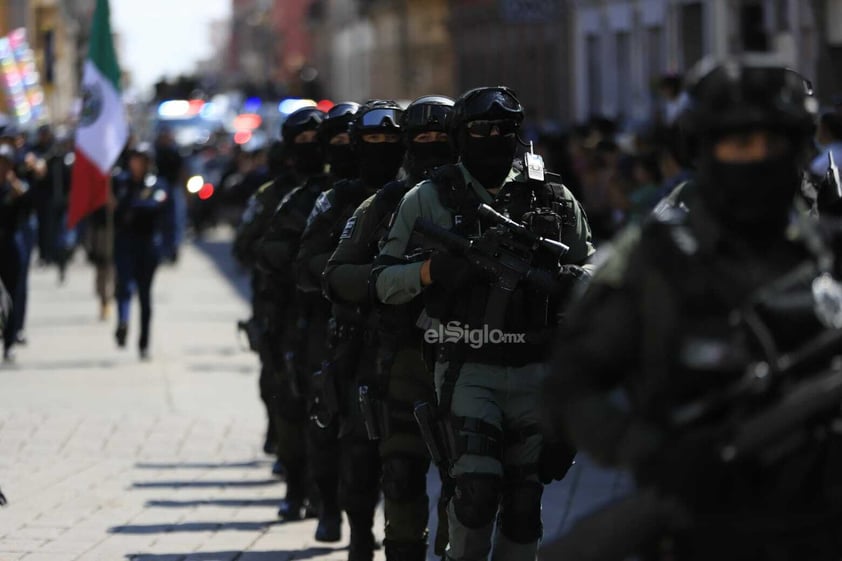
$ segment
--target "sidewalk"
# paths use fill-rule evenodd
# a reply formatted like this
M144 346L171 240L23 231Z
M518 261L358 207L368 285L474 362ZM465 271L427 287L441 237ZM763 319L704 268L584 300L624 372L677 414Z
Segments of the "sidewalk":
M235 333L235 320L247 317L246 279L233 269L224 235L216 240L185 248L177 267L162 267L156 277L150 362L140 362L137 350L137 309L133 309L128 349L117 349L113 337L115 321L98 322L92 270L80 260L69 270L66 284L58 287L55 270L32 270L26 330L30 344L19 348L16 364L0 366L0 484L10 503L0 511L0 561L182 561L283 561L287 559L345 560L348 528L339 545L313 542L314 520L279 525L275 507L284 493L284 484L270 475L271 460L260 451L266 417L258 395L256 356L241 349ZM545 494L544 527L549 538L581 514L616 493L623 480L579 461L563 484L552 485ZM375 533L382 539L382 518Z

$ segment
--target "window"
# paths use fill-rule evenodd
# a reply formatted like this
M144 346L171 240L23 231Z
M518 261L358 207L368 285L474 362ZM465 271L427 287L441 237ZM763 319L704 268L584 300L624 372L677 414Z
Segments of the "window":
M634 91L631 76L631 54L630 33L627 31L620 31L616 33L616 59L617 67L616 82L617 107L618 117L629 118L632 106L632 99Z
M590 114L596 114L601 113L602 109L601 86L601 71L602 71L600 42L598 35L592 34L587 36L586 43L587 71L588 107Z
M741 6L740 11L740 35L743 51L769 51L769 42L764 23L764 6L760 3L749 3Z
M684 67L689 69L698 62L704 56L703 19L703 7L701 3L693 3L682 6L681 11L681 42Z

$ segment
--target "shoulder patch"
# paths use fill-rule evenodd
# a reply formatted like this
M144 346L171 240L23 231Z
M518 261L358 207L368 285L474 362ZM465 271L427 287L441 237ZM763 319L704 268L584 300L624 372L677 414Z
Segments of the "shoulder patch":
M355 228L357 217L355 216L351 216L346 223L340 236L340 239L348 239L352 237Z
M330 201L327 195L327 191L320 193L307 219L306 227L309 227L316 217L329 211L332 206Z

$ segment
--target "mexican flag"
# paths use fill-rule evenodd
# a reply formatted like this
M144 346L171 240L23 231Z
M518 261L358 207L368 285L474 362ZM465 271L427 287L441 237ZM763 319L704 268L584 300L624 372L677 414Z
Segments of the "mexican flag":
M108 0L97 0L91 33L88 57L84 66L82 86L83 100L75 141L75 160L72 171L68 213L68 227L72 228L86 215L103 206L107 201L111 169L125 146L128 136L128 126L120 92L120 72L111 36L110 15Z

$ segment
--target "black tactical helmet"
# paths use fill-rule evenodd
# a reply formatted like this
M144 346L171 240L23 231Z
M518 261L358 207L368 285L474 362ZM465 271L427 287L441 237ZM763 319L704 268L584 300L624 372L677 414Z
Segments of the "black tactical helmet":
M759 127L780 131L800 144L808 142L814 130L818 105L809 82L793 70L786 68L768 56L753 53L718 61L710 59L702 60L688 77L687 90L690 100L689 106L682 115L680 123L684 133L696 140L703 138L714 138L723 133Z
M498 120L509 119L520 125L524 118L524 111L514 91L502 86L476 88L463 93L455 102L448 128L453 134L468 122L476 120Z
M350 126L349 131L353 145L359 143L363 134L372 133L400 133L403 111L395 101L389 100L374 100L368 102L360 108Z
M286 142L292 144L296 136L303 132L313 130L318 130L325 117L325 113L314 107L307 107L298 110L290 114L283 123L281 129L281 137Z
M430 95L418 98L409 104L402 117L401 125L408 141L415 135L421 132L434 131L447 132L448 120L453 111L454 100L446 96Z
M328 143L331 138L336 135L344 132L348 132L349 125L353 121L356 114L360 108L360 104L353 102L343 102L333 106L326 114L322 123L319 129L319 139L324 144Z

